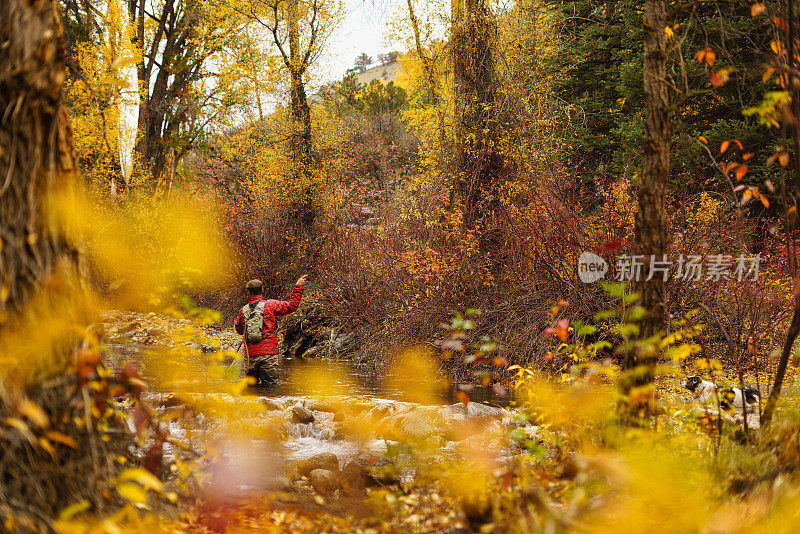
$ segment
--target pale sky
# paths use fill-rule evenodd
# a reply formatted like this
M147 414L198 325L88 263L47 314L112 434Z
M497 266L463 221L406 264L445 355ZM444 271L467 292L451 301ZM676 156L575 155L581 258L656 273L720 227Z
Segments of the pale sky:
M344 75L345 71L353 66L356 57L364 52L376 61L378 54L396 50L402 52L404 44L396 40L387 42L385 38L385 30L388 19L398 4L398 0L343 0L346 15L341 25L335 29L328 41L325 52L320 59L320 74L323 82L339 80Z
M309 87L309 94L313 93L319 85L340 80L348 69L353 67L355 58L364 52L377 62L378 54L396 51L403 52L404 44L398 40L386 40L386 25L394 11L406 5L402 0L343 0L345 13L343 22L333 31L327 42L323 53L319 59L315 87ZM138 102L133 101L121 111L120 125L123 132L120 141L121 158L124 171L127 175L130 169L131 154L136 132L136 115L138 111ZM132 85L136 84L136 71L132 70L128 74ZM270 109L273 103L268 101L265 106Z

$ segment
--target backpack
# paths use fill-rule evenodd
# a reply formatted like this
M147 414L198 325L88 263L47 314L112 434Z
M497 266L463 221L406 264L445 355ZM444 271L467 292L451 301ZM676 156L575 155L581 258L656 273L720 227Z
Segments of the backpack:
M260 343L263 339L264 329L264 312L266 301L261 300L254 303L250 303L242 308L242 312L245 323L245 334L246 342L250 344Z

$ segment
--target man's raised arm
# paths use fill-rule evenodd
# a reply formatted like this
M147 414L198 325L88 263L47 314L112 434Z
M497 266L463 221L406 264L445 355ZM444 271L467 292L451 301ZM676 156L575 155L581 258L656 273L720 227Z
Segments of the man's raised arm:
M289 301L277 301L274 310L276 316L285 315L293 312L298 309L302 297L303 287L307 280L307 275L303 275L296 283L293 288Z

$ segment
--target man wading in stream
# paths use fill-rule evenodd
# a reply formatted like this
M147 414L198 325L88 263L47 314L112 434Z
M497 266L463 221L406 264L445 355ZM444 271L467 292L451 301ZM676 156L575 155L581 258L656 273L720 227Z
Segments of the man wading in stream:
M235 326L237 333L244 335L249 359L249 366L247 374L256 378L258 385L270 385L277 382L279 366L279 351L277 339L277 322L279 317L293 312L297 310L302 297L303 286L306 282L307 275L303 275L294 286L289 301L282 301L264 298L262 281L255 279L248 282L246 286L250 296L249 303L241 308L236 319Z

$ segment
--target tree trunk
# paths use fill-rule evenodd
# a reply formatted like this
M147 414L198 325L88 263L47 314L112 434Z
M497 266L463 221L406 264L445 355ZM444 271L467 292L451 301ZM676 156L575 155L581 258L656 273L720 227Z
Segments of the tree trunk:
M287 24L289 39L289 52L291 83L290 102L292 125L290 148L295 164L295 178L304 181L306 187L302 196L296 203L294 210L294 216L298 227L307 233L312 229L315 218L315 210L313 204L313 193L311 187L312 142L311 135L311 118L310 107L307 100L303 77L306 67L301 56L299 37L299 23L298 0L287 0Z
M407 5L409 12L409 17L414 34L415 46L417 53L425 71L431 100L431 105L435 110L437 115L439 135L440 149L444 149L445 145L445 130L444 111L441 106L438 92L435 72L432 58L427 56L423 48L419 26L413 7L413 0L407 0ZM454 5L458 1L454 0Z
M311 114L301 74L292 73L291 90L291 110L293 127L292 148L296 155L297 160L304 165L309 165L311 158L312 147L311 138Z
M646 263L652 255L659 259L666 251L666 238L664 204L664 191L669 172L670 140L671 135L668 114L668 95L666 81L666 42L664 30L666 23L666 0L646 0L644 10L644 30L645 38L643 75L644 81L646 136L644 150L644 169L638 196L638 209L635 222L635 232L639 253L645 256ZM641 324L642 337L649 337L663 328L663 297L664 285L661 277L655 276L648 282L642 281L639 285L642 306L648 311Z
M452 29L451 44L454 78L455 110L455 147L454 154L455 178L451 198L463 204L465 228L477 232L480 249L489 264L495 266L500 245L497 241L498 224L495 220L499 206L498 189L505 171L504 158L499 152L498 144L500 130L495 103L497 84L492 46L496 28L484 0L452 0Z
M646 0L644 6L644 31L645 37L643 75L645 102L645 125L644 168L638 196L638 209L635 220L635 234L639 251L648 261L652 255L660 260L665 248L664 189L669 170L670 130L668 116L668 96L665 82L666 70L666 43L664 31L666 24L666 0ZM626 409L630 424L638 424L652 414L655 408L653 387L658 351L652 344L642 344L630 350L623 359L622 366L626 371L619 376L619 388L627 402ZM640 324L642 339L649 338L663 328L663 280L658 275L646 282L647 273L643 272L638 288L641 295L641 304L648 312Z
M791 92L792 99L791 106L791 114L794 120L787 120L784 126L790 130L793 143L792 164L794 195L796 199L800 199L800 126L797 121L800 116L800 92L797 73L800 66L795 48L795 40L798 33L797 6L794 0L789 0L784 5L784 20L789 22L789 29L786 42L789 79L786 85ZM767 426L772 420L779 398L792 350L800 332L800 282L797 271L796 247L788 240L787 247L787 256L794 281L793 296L794 307L792 320L785 339L783 348L776 372L775 378L761 420L762 426Z
M65 260L77 266L79 257L74 246L59 235L53 221L45 212L46 199L55 191L71 186L75 179L75 162L72 146L72 134L64 107L62 86L66 76L61 24L53 1L3 0L0 4L0 128L0 212L2 216L0 227L0 318L8 311L21 309L40 283L51 275L60 262Z

